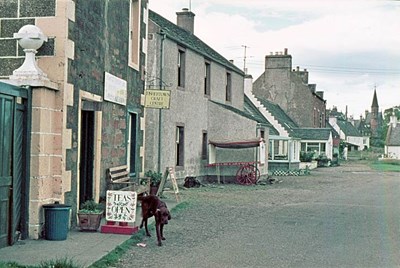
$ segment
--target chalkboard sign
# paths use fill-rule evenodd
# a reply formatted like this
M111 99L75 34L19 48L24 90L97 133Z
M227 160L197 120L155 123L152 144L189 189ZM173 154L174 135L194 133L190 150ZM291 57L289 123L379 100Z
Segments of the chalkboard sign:
M132 191L107 191L106 200L106 221L125 222L135 222L136 214L137 197L137 193Z

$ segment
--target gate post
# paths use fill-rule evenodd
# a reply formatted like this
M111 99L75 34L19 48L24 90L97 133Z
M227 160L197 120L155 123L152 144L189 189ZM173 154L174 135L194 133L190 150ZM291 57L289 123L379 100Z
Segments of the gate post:
M50 204L56 201L63 201L64 197L62 173L63 162L62 141L63 118L62 107L62 102L60 101L58 85L48 79L46 74L37 66L35 58L36 50L41 47L44 41L47 41L47 37L43 34L39 28L33 25L25 25L13 36L19 40L19 45L23 48L25 53L25 60L22 66L13 72L10 78L10 82L16 85L23 86L29 86L31 90L31 128L30 154L29 203L29 237L33 239L39 239L42 232L42 228L44 224L44 213L42 206L46 204Z

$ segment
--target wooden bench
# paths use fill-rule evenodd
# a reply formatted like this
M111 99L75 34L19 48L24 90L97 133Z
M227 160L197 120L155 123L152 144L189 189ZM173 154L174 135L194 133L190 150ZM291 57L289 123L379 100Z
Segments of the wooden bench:
M121 165L123 166L114 167L107 169L107 173L108 187L109 190L117 190L134 191L138 194L146 193L144 192L150 193L150 178L148 177L132 179L129 175L129 172L126 165Z

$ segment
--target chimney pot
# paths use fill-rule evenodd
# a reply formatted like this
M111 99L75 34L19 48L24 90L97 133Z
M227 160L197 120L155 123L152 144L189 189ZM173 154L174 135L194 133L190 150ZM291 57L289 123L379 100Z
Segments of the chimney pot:
M192 12L187 8L183 8L181 12L176 12L177 18L177 25L182 28L188 31L193 34L194 32L194 20L195 14Z
M284 51L284 55L288 55L288 48L285 48Z

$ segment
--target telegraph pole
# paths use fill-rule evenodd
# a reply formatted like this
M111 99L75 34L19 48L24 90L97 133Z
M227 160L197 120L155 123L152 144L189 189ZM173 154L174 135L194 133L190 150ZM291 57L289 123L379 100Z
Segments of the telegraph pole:
M247 48L249 48L248 46L244 45L241 46L244 47L244 61L243 59L244 63L243 70L245 73L246 74L247 74L246 65L247 52Z

